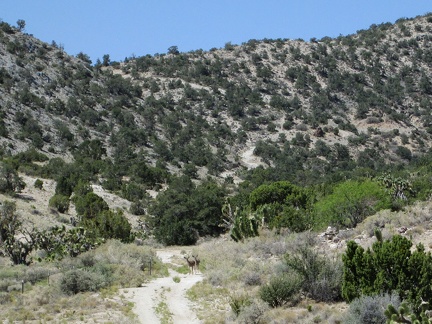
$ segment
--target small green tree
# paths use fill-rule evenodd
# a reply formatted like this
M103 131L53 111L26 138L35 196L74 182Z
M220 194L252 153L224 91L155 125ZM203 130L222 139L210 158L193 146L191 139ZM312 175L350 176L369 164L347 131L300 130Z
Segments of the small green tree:
M183 176L173 179L168 189L158 195L155 201L149 208L149 214L153 216L150 220L150 225L154 230L154 235L159 241L169 245L188 245L196 243L200 235L217 235L222 232L222 228L219 226L222 221L222 205L225 194L225 190L212 180L205 181L197 187L188 176Z
M311 226L308 211L312 204L313 198L309 191L292 184L287 181L279 181L269 184L262 185L252 191L249 197L251 211L256 214L256 219L261 219L271 228L275 228L279 229L285 227L297 232L303 231Z
M166 53L170 54L177 55L179 54L178 46L171 46L168 48L168 52Z
M17 26L19 30L19 31L23 31L25 28L26 24L25 20L21 19L18 19L17 22Z
M109 54L105 54L104 56L103 54L102 65L105 66L109 66L110 64L110 56Z
M40 190L44 189L43 188L43 181L39 179L36 179L34 183L34 187Z
M378 182L369 180L361 181L353 181L349 180L339 184L334 188L333 193L319 200L314 206L316 218L316 226L320 228L330 225L355 226L362 221L368 216L379 210L391 207L391 197Z
M0 192L5 193L10 193L19 192L25 188L25 183L22 179L18 174L14 165L9 161L0 163Z
M66 213L69 209L70 200L69 197L59 194L55 194L54 196L50 198L49 202L49 206L55 208L58 212L62 213Z
M103 199L103 198L92 192L89 192L83 196L77 196L75 200L75 205L77 213L83 220L88 219L92 219L96 217L101 212L109 210L109 206Z
M105 239L117 239L125 243L130 242L133 238L131 235L131 226L129 222L126 218L121 211L116 211L106 210L97 214L95 219L90 221L95 225L93 226L89 225L89 223L85 222L83 223L87 228L92 229L97 233L96 237L101 237Z

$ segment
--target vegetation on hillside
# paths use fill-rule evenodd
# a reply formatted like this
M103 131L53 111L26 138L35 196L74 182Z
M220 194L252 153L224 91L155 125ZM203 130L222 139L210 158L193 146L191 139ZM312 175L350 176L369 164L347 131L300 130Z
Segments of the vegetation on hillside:
M399 212L413 204L430 198L432 125L432 52L429 46L432 35L432 16L428 14L414 19L400 19L393 24L374 25L353 35L309 40L252 40L240 45L227 44L223 49L182 53L174 45L164 54L126 58L124 62L111 62L108 54L93 64L85 53L69 56L57 43L46 44L23 32L26 23L20 19L16 27L0 21L0 193L10 196L0 207L0 246L3 254L16 266L48 262L81 262L83 267L64 273L58 287L65 295L101 290L111 286L129 284L121 279L125 264L102 262L93 253L104 249L106 245L156 240L164 245L192 245L203 239L228 233L235 242L260 242L259 234L271 232L280 241L311 231L322 231L330 225L338 230L357 227L379 211ZM260 267L258 276L249 268L243 285L255 287L251 296L231 296L231 308L240 322L257 322L268 309L299 305L304 300L334 303L343 300L350 303L350 319L376 315L364 305L389 303L387 314L393 321L404 320L408 311L418 318L426 315L422 302L430 302L430 256L421 244L411 253L412 242L401 235L385 240L377 231L378 240L367 250L352 241L348 243L346 253L333 259L317 251L309 238L297 246L270 252L280 260L270 274ZM42 178L55 180L55 192L46 203L54 212L70 216L70 223L41 229L20 217L15 202L24 188L23 174L37 178L33 186L43 191ZM128 210L113 209L92 188L97 185L131 203ZM208 285L223 286L229 281L209 262ZM131 266L134 284L145 262L134 249L134 256L142 263ZM231 269L226 276L241 277ZM250 163L248 154L251 150L256 159ZM115 245L113 249L122 251L124 245ZM259 252L262 258L269 259L269 254Z

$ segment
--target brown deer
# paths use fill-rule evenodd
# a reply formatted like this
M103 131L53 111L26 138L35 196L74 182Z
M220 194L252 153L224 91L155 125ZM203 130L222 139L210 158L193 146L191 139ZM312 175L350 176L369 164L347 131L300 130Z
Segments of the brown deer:
M195 272L195 267L196 263L195 260L189 260L189 256L184 256L184 257L188 264L189 269L189 273L192 274L196 273Z
M200 258L199 260L198 255L192 255L193 259L194 257L195 263L195 273L199 273L200 272L199 270Z

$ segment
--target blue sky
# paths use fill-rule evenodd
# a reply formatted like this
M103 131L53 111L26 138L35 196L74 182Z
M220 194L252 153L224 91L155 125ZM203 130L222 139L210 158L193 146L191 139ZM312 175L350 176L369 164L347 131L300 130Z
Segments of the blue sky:
M109 54L112 61L122 61L126 57L167 52L168 48L174 44L182 52L199 49L208 50L213 47L220 48L228 42L240 44L251 39L301 38L307 40L313 37L320 38L327 36L333 37L355 33L358 29L366 29L372 24L391 22L403 17L412 18L432 11L432 0L426 0L258 0L122 0L55 0L0 0L0 19L14 26L18 19L24 19L26 23L26 32L49 43L53 40L62 45L69 54L75 55L81 51L89 55L94 62L105 54Z

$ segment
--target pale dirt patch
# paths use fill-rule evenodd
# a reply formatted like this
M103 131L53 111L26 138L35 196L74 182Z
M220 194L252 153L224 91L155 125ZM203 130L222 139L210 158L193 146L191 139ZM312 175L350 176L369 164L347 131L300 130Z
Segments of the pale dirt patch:
M249 169L252 169L257 167L261 165L265 165L261 160L260 158L254 155L255 146L247 145L247 148L243 151L240 154L241 159L241 163Z
M143 285L143 287L123 289L120 291L126 299L136 304L133 310L141 323L161 323L160 318L155 308L161 303L165 303L167 306L171 315L172 323L179 324L183 323L188 324L201 323L194 312L192 303L186 296L186 291L204 278L201 274L187 275L182 274L170 269L169 272L169 277L159 278ZM181 250L173 250L162 250L156 251L158 257L165 263L172 263L172 258L183 258ZM176 283L173 279L175 277L180 277L180 282Z

